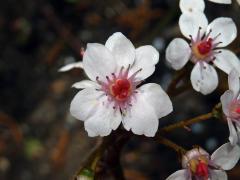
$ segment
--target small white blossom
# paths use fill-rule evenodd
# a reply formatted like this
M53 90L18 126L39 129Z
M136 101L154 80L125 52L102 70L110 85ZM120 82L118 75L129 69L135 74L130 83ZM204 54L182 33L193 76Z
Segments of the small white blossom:
M240 85L238 73L234 68L229 75L228 79L229 89L221 96L221 100L223 111L227 119L228 124L230 133L229 139L232 144L235 145L235 144L240 142Z
M154 136L158 128L158 119L169 114L172 110L172 103L168 96L158 84L150 83L138 87L141 82L152 74L155 70L155 66L159 60L159 53L155 48L149 45L139 47L136 50L130 40L126 38L123 34L118 32L109 37L105 44L92 43L88 44L83 57L83 68L90 80L85 80L74 84L74 87L82 89L74 98L71 103L70 110L71 114L78 119L84 121L85 128L89 136L106 136L110 134L112 130L116 130L122 121L122 123L126 130L132 130L132 132L139 135Z
M64 72L69 71L75 68L81 68L82 70L83 66L83 65L81 61L80 62L70 63L64 66L59 69L59 72Z
M185 169L179 170L177 171L168 177L167 180L194 180L192 179L199 180L227 180L227 175L225 171L225 170L229 170L233 168L237 163L240 157L240 147L238 146L233 146L229 143L226 143L220 147L210 156L206 151L201 148L195 148L187 152L182 158L182 167Z
M183 39L179 38L172 40L166 50L166 59L174 69L178 70L182 68L189 60L195 64L193 69L191 73L191 82L193 87L196 91L200 92L205 95L210 93L215 90L218 84L218 76L214 66L210 65L213 63L217 67L227 73L228 75L234 66L240 74L240 62L236 55L232 51L220 48L227 46L236 38L237 34L237 29L235 24L231 18L221 17L214 20L208 25L208 21L204 13L198 12L193 13L185 13L180 16L179 23L180 29L183 35L187 38L191 40L190 44Z
M204 0L180 0L179 5L182 13L189 13L200 12L204 12L205 7L205 3ZM208 0L215 3L224 4L230 4L233 2L230 0ZM237 1L240 6L240 0L237 0Z

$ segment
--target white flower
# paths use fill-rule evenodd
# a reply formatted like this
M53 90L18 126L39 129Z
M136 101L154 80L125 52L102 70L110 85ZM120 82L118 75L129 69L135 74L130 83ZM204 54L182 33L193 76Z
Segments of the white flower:
M82 70L83 66L83 65L81 61L73 63L70 63L64 66L59 69L59 72L65 72L71 70L75 68L81 68Z
M179 170L177 171L168 177L167 180L190 180L194 179L199 180L227 180L227 175L225 171L223 170L229 170L233 168L236 164L238 161L240 157L240 147L238 146L233 146L229 143L226 143L220 147L210 156L206 151L201 148L195 148L187 152L182 158L182 167L185 169Z
M205 95L210 93L215 90L218 84L218 78L217 73L215 69L211 64L212 63L220 69L229 74L232 68L234 67L240 72L240 62L236 55L232 52L230 50L222 49L221 48L226 46L232 42L236 38L237 34L237 29L235 24L231 18L220 17L214 20L208 25L208 21L206 17L203 13L199 12L191 13L185 13L180 16L179 23L180 29L183 35L187 38L191 40L190 45L183 39L179 38L172 40L166 50L166 59L174 69L178 70L182 68L189 60L195 64L193 69L191 73L191 82L193 87L196 91L200 92Z
M203 12L205 8L205 4L204 0L180 0L179 5L182 12L183 13L188 13L199 12ZM230 4L233 2L230 0L209 0L209 1L221 4ZM240 0L237 0L238 4L240 4Z
M132 132L139 135L154 136L158 128L158 119L169 114L172 110L172 103L167 95L158 84L150 83L142 86L138 88L138 85L155 71L155 65L159 59L159 54L155 48L149 45L138 47L140 48L135 49L132 43L120 32L112 34L106 42L105 46L101 44L93 43L88 44L83 57L83 69L90 79L78 82L76 86L83 89L75 96L71 103L70 111L73 116L80 120L84 121L85 128L89 136L107 136L122 123L126 130L132 130Z
M229 75L228 79L229 89L221 96L221 100L223 111L227 119L228 124L230 133L229 139L232 144L235 145L235 144L240 142L240 86L238 73L234 68Z

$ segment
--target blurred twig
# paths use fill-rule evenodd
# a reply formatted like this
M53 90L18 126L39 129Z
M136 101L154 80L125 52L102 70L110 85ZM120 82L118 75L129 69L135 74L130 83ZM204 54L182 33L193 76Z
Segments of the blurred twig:
M196 123L207 120L213 118L218 118L219 116L219 109L221 106L220 102L219 104L218 104L214 107L212 111L206 114L201 115L190 119L184 120L181 121L165 127L159 130L158 135L161 134L163 134L174 130L178 128L183 128L193 124Z
M166 138L161 136L158 136L154 138L156 141L168 147L169 147L174 150L178 153L181 154L185 154L186 150L187 149L185 149L181 146L178 145L170 140Z

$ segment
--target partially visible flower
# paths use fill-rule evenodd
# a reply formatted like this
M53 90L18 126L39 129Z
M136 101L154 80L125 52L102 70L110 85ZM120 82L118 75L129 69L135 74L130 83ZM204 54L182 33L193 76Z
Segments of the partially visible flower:
M240 147L238 146L233 146L229 143L226 143L217 149L211 156L203 149L199 147L200 148L195 148L187 152L182 158L182 164L183 170L179 170L174 173L167 178L167 180L193 180L191 179L198 180L227 180L227 175L225 171L225 170L229 170L233 168L237 163L240 157Z
M70 63L64 66L59 69L59 72L65 72L71 70L75 68L79 68L83 69L83 65L82 61L77 62L71 63ZM81 48L80 51L80 56L83 57L85 51L84 48Z
M205 8L205 4L204 0L180 0L180 1L179 5L182 13L190 13L199 12L203 12ZM209 0L209 1L221 4L230 4L233 2L230 0ZM240 0L238 0L237 1L240 5Z
M85 128L89 136L106 136L110 134L112 130L116 130L122 121L122 123L126 130L132 130L132 132L139 135L154 136L158 128L158 119L169 114L172 110L172 103L167 95L158 84L150 83L139 87L139 84L148 77L155 71L155 66L159 59L159 53L155 48L149 45L138 47L140 48L135 49L132 43L123 34L118 32L109 37L105 44L89 43L83 57L83 68L85 72L91 80L85 80L74 84L75 87L82 89L74 98L71 103L70 110L71 114L78 119L84 121Z
M208 25L208 21L204 13L199 12L191 13L185 13L180 16L179 23L180 29L183 35L187 38L191 40L189 45L185 40L180 38L176 38L172 40L166 50L166 59L174 69L178 70L182 68L189 60L195 64L193 69L191 73L191 82L193 87L196 91L200 92L205 95L210 93L215 90L218 84L218 76L215 68L211 65L212 63L220 69L229 74L232 68L235 67L240 75L240 62L238 58L232 51L220 48L227 46L236 38L237 34L237 29L235 24L231 18L221 17L214 20Z
M228 124L230 133L229 139L232 144L235 145L236 143L240 143L240 85L238 73L234 68L229 75L228 79L229 89L221 96L221 100L223 111L227 119Z
M81 68L82 70L83 66L83 65L81 61L79 62L71 63L64 66L59 69L59 72L65 72L71 70L75 68Z

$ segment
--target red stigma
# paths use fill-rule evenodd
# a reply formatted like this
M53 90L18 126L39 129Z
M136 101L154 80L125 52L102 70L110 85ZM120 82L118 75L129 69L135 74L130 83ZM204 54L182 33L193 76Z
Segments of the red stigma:
M207 164L201 161L200 161L197 166L196 169L195 175L196 174L198 176L203 177L207 179L209 176L208 172L208 168Z
M239 114L240 114L240 107L239 107L234 111Z
M212 43L213 39L211 38L210 38L207 40L202 42L197 45L198 50L201 55L206 55L211 51L212 47Z
M127 99L131 91L130 91L131 89L131 85L129 81L130 80L124 79L117 79L111 86L111 91L113 96L119 101L123 101Z

